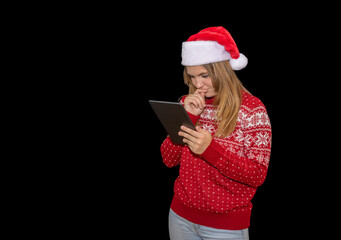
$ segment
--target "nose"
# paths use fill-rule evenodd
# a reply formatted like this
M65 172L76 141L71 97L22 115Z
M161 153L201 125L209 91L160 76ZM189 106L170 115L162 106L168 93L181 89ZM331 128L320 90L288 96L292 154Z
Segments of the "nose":
M197 77L195 81L196 82L195 86L196 85L195 87L199 89L200 88L203 86L203 82L199 79L201 78L198 79Z

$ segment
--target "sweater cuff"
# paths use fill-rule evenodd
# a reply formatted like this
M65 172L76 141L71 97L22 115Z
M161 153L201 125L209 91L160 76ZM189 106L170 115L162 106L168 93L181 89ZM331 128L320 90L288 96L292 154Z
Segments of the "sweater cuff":
M201 155L202 158L209 163L215 166L219 159L224 156L224 153L225 151L220 144L219 144L213 139L211 143L207 148Z
M201 115L198 116L194 115L189 112L187 112L187 113L191 120L194 125L195 125L198 120L199 120L200 116Z

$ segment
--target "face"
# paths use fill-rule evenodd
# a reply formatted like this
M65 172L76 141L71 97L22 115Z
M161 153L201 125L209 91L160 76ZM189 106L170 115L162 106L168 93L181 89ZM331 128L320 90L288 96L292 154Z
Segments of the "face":
M187 73L190 77L193 85L198 89L203 90L207 90L206 94L205 92L205 97L208 98L216 96L217 94L212 84L212 81L205 67L201 66L188 66L186 67Z

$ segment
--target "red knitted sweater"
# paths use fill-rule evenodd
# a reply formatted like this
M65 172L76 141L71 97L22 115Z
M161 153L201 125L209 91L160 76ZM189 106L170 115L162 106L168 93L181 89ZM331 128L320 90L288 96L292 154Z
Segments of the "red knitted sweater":
M237 230L249 228L252 205L251 201L258 187L264 182L267 172L269 162L271 145L271 125L265 107L259 99L247 93L243 92L242 102L239 113L236 128L232 134L224 138L214 137L208 148L200 155L193 154L187 146L174 144L168 136L161 145L161 155L166 166L173 167L180 164L179 175L174 184L174 194L171 209L180 216L194 223L210 227L221 229ZM199 117L188 113L194 124L199 122L201 127L211 132L213 136L217 128L215 121L216 108L213 104L213 99L207 99L206 107Z

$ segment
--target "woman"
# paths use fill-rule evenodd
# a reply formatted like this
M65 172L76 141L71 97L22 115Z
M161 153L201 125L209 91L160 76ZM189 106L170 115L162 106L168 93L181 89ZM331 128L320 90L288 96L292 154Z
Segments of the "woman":
M249 239L248 234L252 205L251 201L258 187L264 182L267 172L269 162L271 145L271 126L265 107L259 99L251 95L243 86L233 71L243 69L247 64L247 58L239 52L235 43L228 31L222 27L211 27L191 36L182 46L182 65L184 65L184 81L189 87L189 94L180 100L195 126L196 132L182 125L179 135L184 137L183 144L174 144L168 136L162 144L161 153L164 163L169 167L180 165L179 176L174 183L174 195L169 215L169 231L171 240L204 239Z

